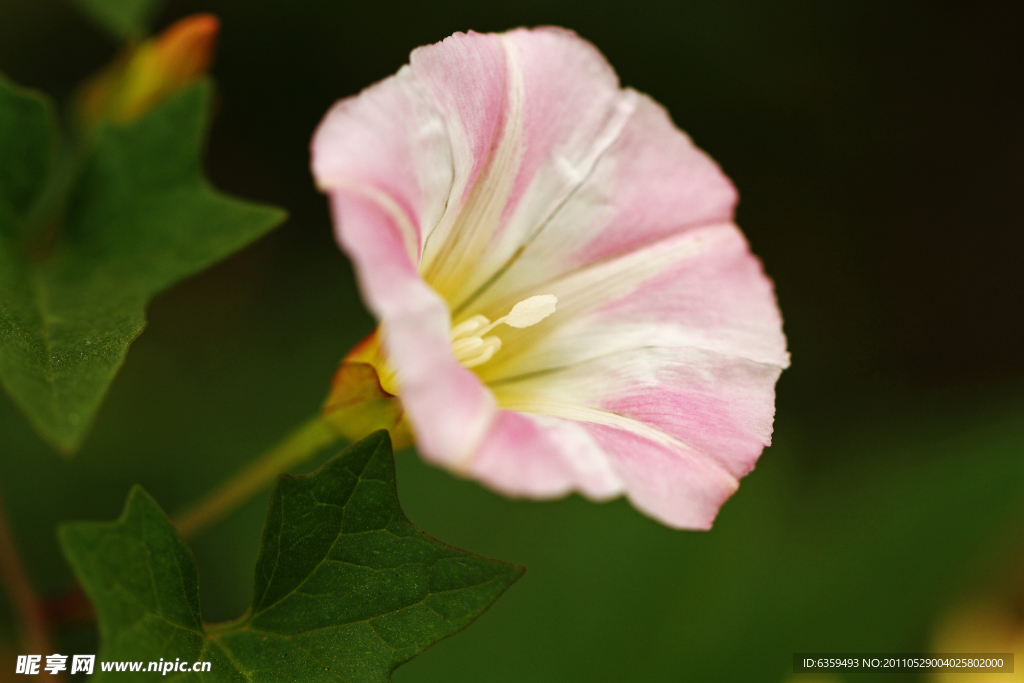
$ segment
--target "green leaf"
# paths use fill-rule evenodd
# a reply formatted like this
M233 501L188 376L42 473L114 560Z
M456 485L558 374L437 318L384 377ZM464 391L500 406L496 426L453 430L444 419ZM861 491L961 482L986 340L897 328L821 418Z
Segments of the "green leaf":
M0 235L5 234L8 226L12 226L17 220L17 216L26 212L37 194L43 186L50 171L55 134L55 126L49 102L43 97L31 91L19 88L0 76L0 173Z
M0 381L45 439L63 451L74 451L86 435L111 381L124 361L129 345L145 327L145 307L155 294L248 244L284 219L280 210L241 201L216 192L203 178L200 159L207 122L208 84L201 81L127 126L104 125L78 173L69 173L66 164L46 174L55 136L45 102L0 82L0 253ZM52 197L54 185L69 177L75 178L69 202L58 211L40 211L38 196Z
M397 497L391 444L386 432L379 432L350 447L308 477L281 477L273 491L256 568L254 597L250 609L236 622L204 628L200 616L197 573L192 556L156 503L139 486L132 490L122 517L113 523L81 522L61 526L60 537L64 552L98 613L102 642L96 673L127 680L124 673L102 674L99 662L108 661L164 661L212 662L204 681L345 681L353 683L388 681L393 670L439 640L461 630L488 608L522 573L522 568L453 548L421 532L403 515ZM176 673L167 679L200 679L193 674Z
M162 0L72 0L72 2L101 27L109 32L116 38L125 39L133 37L138 37L146 33L150 22L161 4Z

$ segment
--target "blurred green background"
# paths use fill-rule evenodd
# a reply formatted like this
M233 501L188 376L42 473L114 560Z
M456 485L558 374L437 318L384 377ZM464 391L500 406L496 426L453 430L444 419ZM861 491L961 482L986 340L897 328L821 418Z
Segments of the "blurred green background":
M779 383L775 442L708 533L680 533L661 527L620 502L596 506L576 497L548 504L508 500L423 464L412 451L398 454L400 495L410 519L444 541L528 567L527 575L476 623L397 671L395 681L782 681L796 651L921 652L930 647L938 620L962 601L983 594L1014 607L1024 563L1024 285L1024 4L1017 2L845 2L705 0L690 2L548 0L544 2L342 2L322 0L177 0L167 3L157 27L194 11L213 11L224 21L215 73L220 90L207 167L221 189L288 208L291 219L272 235L158 298L83 450L68 462L42 444L6 396L0 394L0 483L26 560L42 593L57 594L71 581L53 532L60 520L114 518L131 484L139 481L171 512L198 496L318 409L339 358L372 327L307 170L309 135L330 104L397 70L411 49L461 30L498 31L520 25L557 24L573 28L605 52L626 85L648 92L721 164L741 190L738 220L776 282L794 361ZM116 46L61 0L0 0L0 72L66 100L74 85L113 56ZM200 570L204 616L209 620L232 619L246 608L266 501L261 495L193 543ZM918 680L898 673L868 675L873 680ZM89 643L88 629L67 636Z

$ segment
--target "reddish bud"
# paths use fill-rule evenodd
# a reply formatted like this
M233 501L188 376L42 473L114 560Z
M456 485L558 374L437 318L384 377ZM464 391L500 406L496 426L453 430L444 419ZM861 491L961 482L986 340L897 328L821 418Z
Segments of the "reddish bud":
M380 429L386 429L390 432L393 445L396 449L410 445L412 441L401 401L382 387L378 368L366 357L378 343L376 333L355 348L342 362L332 381L331 390L322 409L322 416L339 434L352 441L357 441Z
M79 106L83 119L90 123L104 119L126 123L138 118L160 102L185 88L205 73L212 62L220 20L210 14L197 14L183 18L167 28L158 36L148 39L133 47L86 83L80 94Z

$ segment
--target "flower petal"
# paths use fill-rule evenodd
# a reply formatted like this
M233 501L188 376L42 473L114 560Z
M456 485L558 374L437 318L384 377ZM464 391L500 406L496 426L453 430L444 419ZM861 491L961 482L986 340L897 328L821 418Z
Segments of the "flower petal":
M374 198L344 190L331 192L332 207L341 242L353 261L362 290L371 309L381 319L385 346L389 359L399 370L398 379L403 405L412 422L420 449L424 456L440 464L451 464L464 460L476 451L495 414L495 403L492 395L472 372L458 363L452 356L449 332L450 322L447 306L419 277L405 249L397 219L387 205Z
M403 67L398 73L365 90L357 96L341 100L332 107L318 127L312 142L312 169L318 185L323 191L370 197L387 209L398 229L409 259L418 267L424 226L433 226L444 212L453 181L451 152L445 123L440 113L425 95L408 67Z
M683 443L689 449L712 461L737 479L749 472L765 446L770 445L774 410L774 385L781 371L778 366L729 357L698 349L678 349L650 347L611 354L561 369L497 384L493 389L502 408L574 417L565 412L564 406L576 406L583 410L575 419L607 422L610 418L590 411L600 411L639 422L659 432L651 439L666 437L667 441Z
M771 286L738 229L728 224L690 230L625 255L596 263L554 281L544 289L559 297L559 311L533 329L504 331L505 348L520 351L495 358L483 373L502 408L579 420L606 453L634 505L667 524L687 528L709 528L716 509L736 487L738 478L750 471L766 445L770 445L774 412L774 385L788 357Z
M499 270L501 274L466 308L456 313L494 315L511 301L546 292L547 283L592 264L625 255L671 237L704 226L730 222L736 200L736 190L714 162L676 128L662 107L645 96L624 91L634 101L634 112L596 162L592 170L537 231L521 242Z
M448 122L456 180L447 213L425 240L423 275L455 308L483 285L557 210L591 172L600 157L620 135L635 106L636 94L621 90L614 72L594 46L565 29L543 28L531 30L522 29L499 35L457 34L439 44L415 50L411 60L412 69Z
M703 349L728 356L784 367L790 362L772 287L738 229L729 223L692 229L618 257L600 261L543 284L544 291L558 297L558 311L535 327L522 330L502 330L503 351L480 371L488 385L512 380L517 377L557 369L617 352L646 347ZM499 310L522 293L514 293L494 308Z
M587 429L604 450L616 454L618 469L625 484L628 498L635 507L661 522L674 528L703 530L710 529L721 505L734 493L738 485L736 481L723 476L705 459L681 457L685 453L624 429L617 429L601 425L588 425Z
M606 411L586 408L578 404L546 402L539 399L520 407L539 414L526 415L504 410L501 415L519 415L519 421L505 421L503 431L489 435L479 456L470 466L469 472L497 490L515 495L558 496L570 487L587 493L587 489L579 484L583 470L574 461L582 451L588 464L601 463L596 469L609 485L603 494L611 496L622 489L636 507L664 524L677 528L709 529L720 506L738 488L738 480L717 461L698 450L645 423ZM559 416L563 427L573 426L573 439L557 440L550 438L552 416ZM525 421L527 417L544 419L544 431L535 433ZM574 469L575 474L564 471L565 464Z
M465 472L489 486L507 495L543 498L560 496L578 490L594 500L604 500L624 492L623 484L610 459L580 423L544 415L533 415L504 410L500 412L479 451L466 467Z
M452 154L446 121L407 66L394 76L334 106L319 127L313 141L313 171L321 188L329 192L339 241L354 262L362 293L370 309L381 322L389 360L397 369L403 403L413 425L421 451L428 458L442 464L454 464L475 451L495 414L494 399L476 376L452 358L449 335L450 317L446 303L421 279L418 269L425 226L434 226L443 215L454 180Z

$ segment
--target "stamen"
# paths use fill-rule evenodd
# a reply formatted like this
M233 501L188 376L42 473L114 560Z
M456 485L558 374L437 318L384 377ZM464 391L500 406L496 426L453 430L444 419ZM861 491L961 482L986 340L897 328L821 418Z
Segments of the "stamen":
M490 321L484 316L480 315L476 315L457 325L451 329L451 339L454 341L465 336L483 326L488 325Z
M464 367L471 368L489 361L503 345L499 337L491 336L482 340L482 348L478 354L470 358L460 361Z
M479 337L470 337L457 340L452 343L452 351L457 358L465 356L469 352L475 351L483 345L483 339Z
M502 346L501 340L495 336L483 337L486 333L502 323L520 329L537 324L555 311L557 299L554 295L537 295L517 303L507 315L492 322L482 315L476 315L451 328L452 352L455 357L464 367L471 368L486 362L492 358Z

